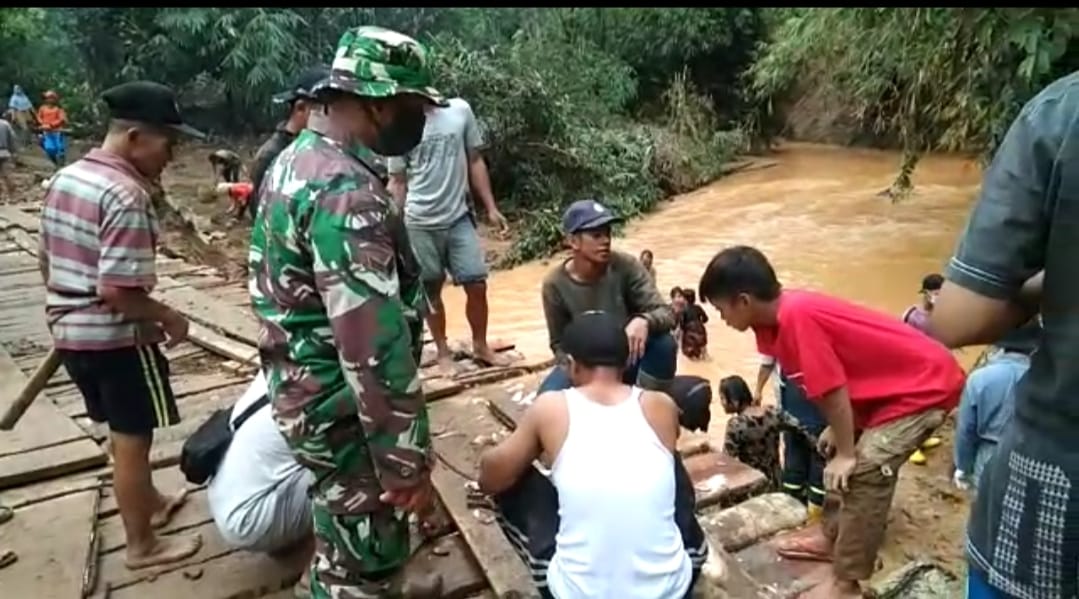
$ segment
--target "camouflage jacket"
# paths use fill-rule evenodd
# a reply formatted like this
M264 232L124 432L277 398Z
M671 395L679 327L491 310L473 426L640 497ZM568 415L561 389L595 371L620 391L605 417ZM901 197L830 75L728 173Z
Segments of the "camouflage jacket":
M253 228L249 258L250 288L254 310L261 323L260 353L278 423L302 463L340 471L366 499L377 502L378 490L410 487L429 467L430 442L428 420L418 370L419 352L422 342L422 308L427 304L400 211L357 151L347 151L338 143L306 129L270 165L263 184L262 205ZM368 452L333 447L334 425L353 425L357 416Z

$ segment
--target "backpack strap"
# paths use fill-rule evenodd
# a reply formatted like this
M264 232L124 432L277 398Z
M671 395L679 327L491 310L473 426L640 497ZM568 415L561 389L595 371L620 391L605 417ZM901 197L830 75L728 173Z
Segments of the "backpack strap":
M239 430L243 423L259 410L269 404L269 400L268 395L265 394L254 402L237 417L233 426L234 431Z

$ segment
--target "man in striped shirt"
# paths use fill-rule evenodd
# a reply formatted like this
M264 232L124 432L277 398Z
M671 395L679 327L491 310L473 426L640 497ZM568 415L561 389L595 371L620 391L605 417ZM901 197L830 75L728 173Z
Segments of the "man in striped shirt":
M150 196L151 181L158 178L171 157L177 133L200 134L182 123L172 89L153 82L133 82L114 87L102 94L112 119L103 145L60 171L50 180L42 214L40 261L47 290L46 319L63 364L84 397L88 414L94 421L108 423L114 464L113 484L127 539L127 567L134 569L181 560L197 552L202 542L198 535L156 536L153 528L162 526L185 499L183 494L165 497L153 486L149 454L154 429L179 423L179 416L168 379L169 365L157 344L173 345L186 337L189 325L183 316L148 295L156 283L155 262L156 223Z

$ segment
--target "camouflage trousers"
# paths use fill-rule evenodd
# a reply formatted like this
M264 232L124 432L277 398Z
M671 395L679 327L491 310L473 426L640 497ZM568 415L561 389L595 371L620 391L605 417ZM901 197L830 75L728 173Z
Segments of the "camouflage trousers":
M278 420L296 460L314 473L316 479L309 491L312 500L313 526L316 548L310 571L311 596L315 599L348 599L391 598L399 595L401 583L399 573L410 555L408 514L378 501L380 488L365 436L357 417L327 423L322 421L319 409L308 409L301 426Z
M311 596L315 599L366 599L399 597L401 589L400 569L410 555L408 522L407 515L391 508L380 511L354 515L333 514L316 498L313 504L314 531L316 543L316 551L310 570Z

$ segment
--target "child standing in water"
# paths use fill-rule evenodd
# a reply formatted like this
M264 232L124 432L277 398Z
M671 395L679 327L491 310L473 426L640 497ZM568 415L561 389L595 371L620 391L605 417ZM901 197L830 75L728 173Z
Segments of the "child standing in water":
M903 322L919 330L925 332L935 300L943 284L943 276L937 273L930 273L923 278L920 291L921 301L917 304L911 305L902 316Z
M681 329L682 315L686 306L685 298L683 290L679 287L673 287L670 292L670 300L675 322L675 327L672 333L677 341L681 339Z
M725 413L733 415L727 422L724 446L724 452L763 473L768 479L771 490L781 490L783 477L779 454L781 434L786 431L802 440L811 447L816 447L817 438L809 433L793 416L772 406L765 407L753 405L753 397L747 384L742 377L735 375L724 378L719 384L719 393Z
M646 270L654 283L656 282L656 274L653 263L653 254L651 250L645 249L640 253L639 260Z
M707 358L707 347L708 337L705 325L708 321L708 316L696 302L696 296L694 291L690 289L683 289L682 294L685 299L685 306L682 312L680 321L682 353L691 359L697 360Z

